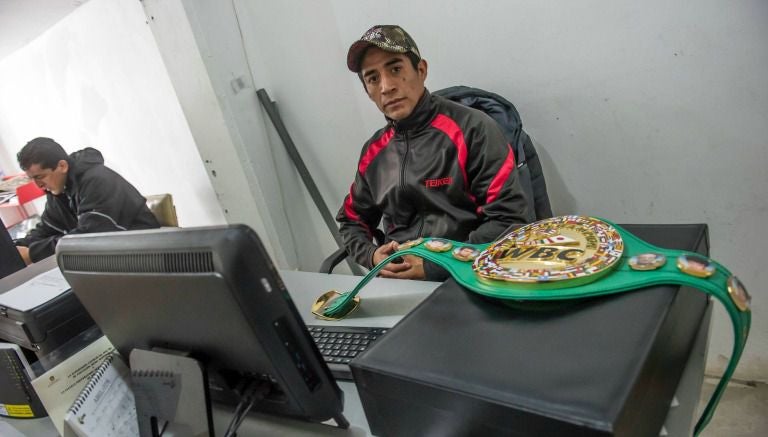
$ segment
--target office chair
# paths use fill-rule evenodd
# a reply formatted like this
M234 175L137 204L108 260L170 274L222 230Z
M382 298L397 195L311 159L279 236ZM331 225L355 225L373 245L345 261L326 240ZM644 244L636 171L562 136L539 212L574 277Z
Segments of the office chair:
M163 194L149 195L145 196L147 206L159 222L162 227L179 227L175 207L173 203L172 195L168 193Z

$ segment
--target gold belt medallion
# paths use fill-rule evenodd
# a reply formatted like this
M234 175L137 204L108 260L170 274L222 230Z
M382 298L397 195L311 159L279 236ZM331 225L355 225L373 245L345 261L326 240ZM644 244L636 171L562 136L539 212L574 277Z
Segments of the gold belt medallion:
M490 246L475 259L473 266L475 272L482 280L505 281L519 283L532 283L557 282L562 286L572 286L592 282L611 270L621 258L624 248L622 238L616 229L607 223L591 217L577 216L560 216L524 226L508 234Z

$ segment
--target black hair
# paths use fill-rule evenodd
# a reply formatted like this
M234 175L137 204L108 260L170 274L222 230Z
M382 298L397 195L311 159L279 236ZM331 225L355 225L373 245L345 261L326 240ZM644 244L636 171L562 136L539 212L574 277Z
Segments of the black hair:
M33 165L37 164L43 169L55 169L61 160L69 161L69 157L63 147L53 140L45 137L38 137L28 142L17 154L17 160L22 170L26 171Z
M411 62L412 65L415 70L418 70L418 65L421 60L421 58L414 53L410 51L404 53ZM358 59L358 62L361 63L365 56L367 52L374 45L369 45L361 54ZM361 82L366 89L365 84L363 76L361 70L357 74Z

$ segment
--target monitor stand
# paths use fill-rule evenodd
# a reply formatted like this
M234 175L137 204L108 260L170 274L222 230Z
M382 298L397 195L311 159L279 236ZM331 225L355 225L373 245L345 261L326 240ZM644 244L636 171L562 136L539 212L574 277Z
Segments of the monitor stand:
M136 404L139 427L141 437L154 437L162 435L164 431L177 435L200 437L213 435L213 425L206 373L202 363L182 352L164 349L150 351L134 348L130 354L131 382Z
M227 379L216 373L208 375L207 370L201 361L191 357L189 353L169 349L155 348L151 351L135 348L130 352L131 383L135 399L140 433L140 437L158 437L166 432L172 435L181 435L195 437L214 436L214 429L211 411L211 397L209 391L209 377ZM261 400L270 391L271 383L253 378L240 377L232 390L239 396L233 419L225 435L233 435L247 414L251 406ZM347 429L350 423L342 414L332 418L338 428Z

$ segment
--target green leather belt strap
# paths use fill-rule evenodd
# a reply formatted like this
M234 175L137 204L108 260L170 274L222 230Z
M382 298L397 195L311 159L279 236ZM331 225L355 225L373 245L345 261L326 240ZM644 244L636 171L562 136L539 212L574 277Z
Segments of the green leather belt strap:
M623 292L656 285L673 284L693 287L715 297L726 309L731 320L734 332L734 344L729 364L696 425L694 435L698 435L709 421L738 363L747 340L751 322L748 293L727 268L709 259L711 276L705 278L682 272L676 263L680 256L689 257L701 256L690 252L660 248L647 243L620 227L603 219L588 218L613 227L620 234L619 247L623 241L623 254L620 246L618 252L621 257L610 267L596 275L600 278L586 284L581 281L549 281L544 277L526 282L514 282L491 280L481 277L477 272L479 263L459 260L450 250L439 252L427 248L430 238L398 251L373 268L352 291L325 303L321 311L324 316L340 318L351 312L352 299L383 267L394 259L403 255L415 255L439 265L448 271L456 281L468 289L487 296L500 299L529 300L557 300L590 297ZM669 261L651 270L638 270L630 266L630 258L649 253L664 256ZM471 247L482 253L497 243L474 245L435 238L436 243L448 243L447 247Z

